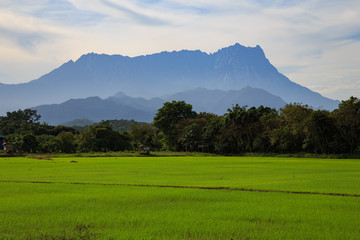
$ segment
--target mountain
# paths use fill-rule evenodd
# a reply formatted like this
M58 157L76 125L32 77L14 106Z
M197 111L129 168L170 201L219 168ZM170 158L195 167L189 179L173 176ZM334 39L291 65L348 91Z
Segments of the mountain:
M219 90L209 90L201 87L165 96L161 98L152 98L148 100L143 98L135 98L127 96L124 92L120 92L106 99L107 100L132 107L142 111L155 112L161 107L162 107L164 102L173 100L184 101L191 104L196 112L209 112L221 115L225 113L227 109L232 107L232 105L238 104L242 106L257 107L261 105L278 109L286 105L287 103L277 96L273 95L266 91L258 88L253 88L248 86L239 90L231 90L227 91Z
M217 90L208 90L204 88L198 88L191 90L177 93L170 96L166 98L167 101L176 100L180 100L184 101L193 105L193 109L198 112L209 112L214 113L219 115L223 115L227 110L229 108L238 103L240 106L257 107L261 105L268 107L274 108L278 109L286 105L287 103L277 96L275 96L262 89L249 87L246 87L239 90L231 90L227 91Z
M130 106L136 109L143 111L151 112L155 112L158 110L157 109L161 108L165 100L161 98L156 97L156 98L147 99L139 97L136 98L127 96L126 94L122 92L118 92L118 93L106 99L115 103Z
M147 98L157 97L200 87L215 90L238 90L248 86L255 88L260 88L272 94L280 97L287 102L298 102L327 109L335 109L340 102L323 97L319 94L293 82L283 75L269 62L260 46L252 47L243 47L239 43L210 54L197 50L193 51L186 50L169 52L163 52L145 56L129 57L118 55L110 55L90 53L82 56L75 62L71 60L54 70L31 82L20 84L0 84L0 94L5 101L0 101L0 115L9 110L51 103L60 103L72 98L85 98L90 96L109 97L120 90L130 96Z
M60 123L60 125L70 127L83 127L92 125L96 123L97 122L91 121L85 118L80 118L82 119L76 119L62 123Z
M60 104L42 105L32 108L38 111L36 112L41 115L41 121L46 122L52 125L56 125L76 119L86 118L87 120L98 122L102 120L117 119L129 119L127 120L135 119L138 121L151 122L154 116L154 112L141 111L133 107L113 102L114 101L104 100L98 97L91 97L83 99L72 99Z
M106 99L102 99L98 97L91 97L83 99L72 99L61 104L43 105L33 108L42 116L41 120L53 125L56 125L65 122L68 127L68 124L81 126L78 122L83 123L85 118L88 121L97 121L115 119L133 119L137 121L151 122L157 111L166 101L181 100L193 105L193 109L198 112L209 112L221 115L225 113L227 109L232 107L232 105L238 104L242 106L257 107L261 105L274 108L280 108L287 104L279 97L273 95L263 90L249 87L246 87L240 90L232 90L228 91L216 90L208 90L204 88L198 88L181 92L168 96L164 99L158 98L154 98L147 100L143 98L136 98L130 97L120 92ZM74 119L78 119L75 121L69 121Z

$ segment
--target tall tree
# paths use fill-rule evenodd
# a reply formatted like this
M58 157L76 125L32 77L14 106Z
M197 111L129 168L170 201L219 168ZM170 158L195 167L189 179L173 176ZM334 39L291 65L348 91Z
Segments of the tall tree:
M213 114L214 115L208 115L208 117L204 127L203 126L203 131L202 136L204 143L207 147L207 150L211 152L221 152L222 147L219 146L220 135L221 135L224 125L224 120L222 116L218 116Z
M336 152L335 149L332 149L336 128L334 119L330 117L330 113L325 110L316 110L311 113L307 122L307 128L308 138L311 143L313 149L315 153L329 153Z
M161 148L161 144L157 141L156 136L156 130L154 126L148 123L135 123L130 126L130 128L129 132L132 142L133 148L138 149L141 145L145 145L151 148L152 149Z
M66 132L64 131L58 134L60 135L57 136L58 142L58 150L63 153L72 153L76 152L76 144L74 135L70 132Z
M241 108L238 104L227 110L229 111L224 115L225 119L225 127L227 130L223 132L231 135L230 136L229 141L236 141L233 146L237 145L235 152L251 152L256 151L261 149L264 150L269 143L266 143L267 139L263 137L264 130L263 125L261 121L262 116L272 113L272 112L276 110L270 108L261 106L257 108L253 107L247 109L245 106Z
M18 122L36 123L37 122L40 120L41 116L42 115L37 114L37 112L36 110L26 109L23 110L19 109L18 111L8 112L7 111L6 117L3 117L4 119L13 121Z
M125 134L113 131L111 127L105 123L101 123L96 125L91 126L86 130L83 131L79 134L78 139L79 147L80 151L100 151L104 152L109 151L119 151L131 149L130 138L127 134Z
M336 121L336 125L338 130L342 137L346 142L348 146L350 153L354 153L357 147L360 147L360 99L352 96L348 100L340 102L338 109L335 109L332 113L332 115Z
M22 139L21 150L25 152L32 152L32 153L36 152L38 145L38 143L34 135L32 134L27 134L22 137Z
M280 115L281 127L277 131L279 142L278 149L282 152L299 152L308 150L309 146L306 141L307 137L308 125L308 121L311 114L313 110L308 106L295 103L296 104L289 104L284 107L280 109Z
M183 101L173 101L164 103L163 107L160 108L156 114L153 122L154 126L164 133L165 138L165 142L168 148L175 149L178 142L177 136L179 131L176 129L176 125L180 120L196 118L197 114L192 109L192 105L187 104Z

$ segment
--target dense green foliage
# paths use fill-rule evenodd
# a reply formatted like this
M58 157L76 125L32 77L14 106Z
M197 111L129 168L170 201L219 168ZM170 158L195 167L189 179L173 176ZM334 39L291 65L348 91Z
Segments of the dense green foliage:
M10 112L4 117L0 117L0 134L5 135L9 144L13 145L16 151L25 152L54 152L71 153L75 152L139 150L143 145L153 150L194 151L224 154L263 153L278 153L349 154L360 153L360 99L352 97L350 99L342 102L339 107L331 112L319 109L314 109L306 105L296 104L289 104L279 110L261 106L257 108L236 105L231 108L222 117L209 113L197 113L192 110L192 106L182 101L166 102L158 111L152 124L144 123L136 123L132 120L107 120L85 128L76 130L69 127L59 126L55 127L39 123L40 116L33 110L28 109Z
M115 120L108 120L101 122L106 124L110 126L115 131L121 132L125 131L129 131L131 126L136 122L133 120L128 120L122 119L118 120L114 119Z
M118 119L120 120L114 119L113 120L109 120L103 121L100 123L105 124L111 126L111 128L115 131L123 132L124 131L129 131L131 126L136 122L134 120ZM68 126L70 126L75 129L81 131L79 130L84 130L88 129L89 126L99 124L91 121L87 119L76 119L74 120L61 125Z
M180 122L184 123L181 125L188 125L187 120L193 119L198 115L193 111L191 105L187 104L183 101L172 101L171 103L169 102L164 103L163 107L159 108L153 122L154 126L164 133L164 141L167 148L173 150L177 149L178 139L178 129L177 124Z
M231 108L222 116L217 116L213 114L204 113L188 115L175 113L169 106L182 102L166 103L163 108L159 109L158 113L154 120L154 124L164 135L165 147L179 151L203 151L224 154L236 154L249 152L266 153L300 153L298 152L322 154L360 153L360 100L352 96L350 99L339 104L339 108L331 112L319 109L313 109L307 105L295 104L289 104L279 110L261 106L257 108L253 107L249 108L236 105ZM191 113L191 105L187 111ZM170 145L168 139L172 140Z
M62 126L51 126L44 123L40 125L39 121L41 116L37 114L36 110L25 109L12 112L8 112L6 116L0 118L0 132L6 136L8 144L13 145L14 151L23 152L69 152L67 151L63 151L64 147L64 135L72 135L77 133L73 128ZM70 139L74 141L74 138ZM75 144L73 141L71 144Z
M66 122L59 124L61 125L75 128L78 129L76 128L83 129L85 127L95 124L96 122L89 120L85 118L80 118L82 119L76 119Z
M23 158L0 158L0 239L50 239L54 240L67 239L283 239L358 239L360 220L360 197L303 194L307 192L340 193L360 194L359 160L274 158L223 157L186 157L74 158L54 158L50 160ZM149 187L149 185L158 185L218 187L226 187L252 189L287 190L304 193L298 194L267 192L234 191L223 189L213 190L181 188Z
M90 127L86 130L82 131L78 136L79 151L93 151L97 152L100 151L104 152L109 151L121 151L125 150L130 149L130 138L127 133L114 132L110 126L104 123L101 123Z

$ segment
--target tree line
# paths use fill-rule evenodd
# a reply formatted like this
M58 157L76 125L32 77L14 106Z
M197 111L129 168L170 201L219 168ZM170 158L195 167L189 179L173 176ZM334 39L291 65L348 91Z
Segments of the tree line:
M41 117L35 110L28 109L8 112L6 116L0 118L0 134L5 135L8 143L13 145L15 151L21 152L60 153L137 150L146 145L152 150L193 151L216 153L220 154L263 153L304 153L327 154L360 153L360 99L352 97L340 103L337 109L330 111L319 109L314 109L309 106L295 103L287 105L279 110L261 106L256 108L236 105L229 108L225 114L221 116L206 112L197 113L193 110L191 105L181 101L166 102L157 112L152 123L132 123L128 131L115 131L111 126L112 121L104 121L82 130L61 126L53 126L39 122Z

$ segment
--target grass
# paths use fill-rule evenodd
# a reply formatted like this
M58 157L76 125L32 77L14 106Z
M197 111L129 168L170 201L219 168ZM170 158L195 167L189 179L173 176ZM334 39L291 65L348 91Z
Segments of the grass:
M31 158L53 158L76 157L148 157L172 157L176 156L176 157L180 156L184 157L185 156L198 156L202 157L207 156L216 156L216 154L209 153L193 152L179 152L167 151L155 152L153 151L148 154L150 155L144 155L137 151L118 151L116 152L103 152L73 153L69 154L61 153L34 153L23 155L24 156ZM13 155L16 156L16 154ZM6 155L3 156L6 157Z
M70 157L46 160L23 158L0 158L0 239L360 239L360 198L306 194L293 194L270 192L253 192L180 188L169 188L138 186L125 186L126 184L143 185L162 185L208 187L229 187L233 188L283 190L307 192L339 193L360 194L360 160L263 158L249 157L187 157ZM31 181L53 182L53 184L31 183ZM87 183L82 185L70 183Z
M25 156L35 158L39 158L78 157L145 157L137 151L118 151L116 152L104 152L74 153L70 154L58 153L41 153L23 154L25 155L17 154L12 154L0 153L0 157L17 156ZM360 154L321 154L303 153L298 153L290 154L268 153L246 153L240 154L237 156L250 157L264 157L299 158L310 158L343 159L360 159ZM162 151L151 151L150 157L161 157L184 156L197 156L201 157L208 156L220 156L215 154L210 153L192 152L184 152Z

